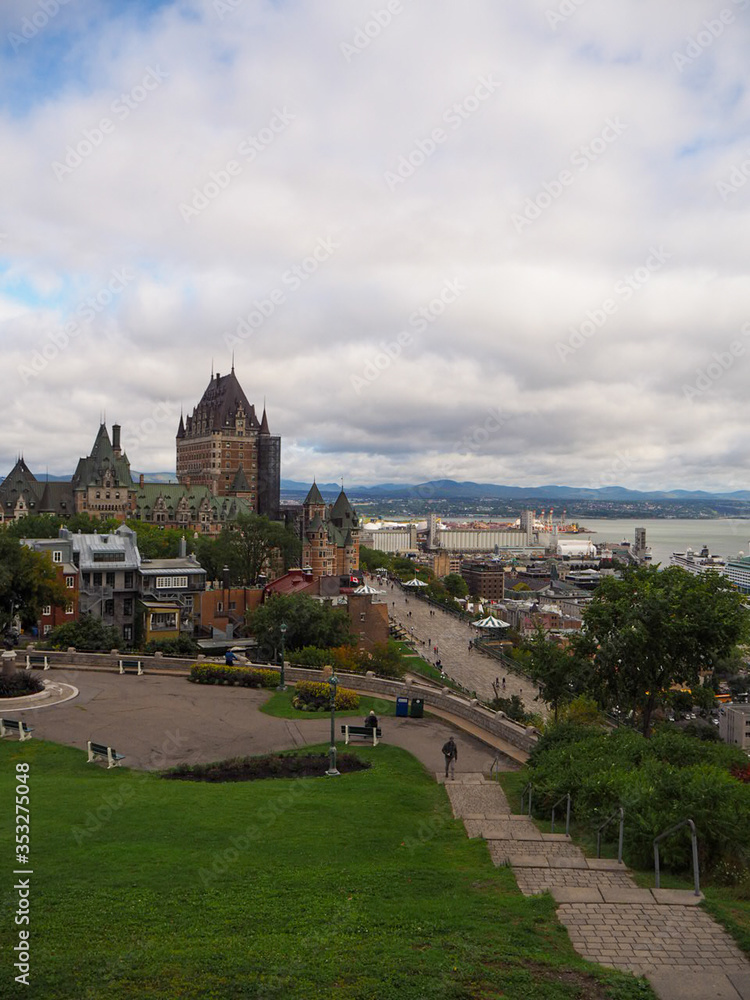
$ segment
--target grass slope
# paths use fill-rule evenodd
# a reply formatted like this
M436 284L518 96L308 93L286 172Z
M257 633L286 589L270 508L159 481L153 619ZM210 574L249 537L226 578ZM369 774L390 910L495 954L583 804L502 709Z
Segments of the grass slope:
M395 747L361 748L356 751L374 763L370 770L338 778L279 780L220 785L167 782L153 774L88 765L81 751L37 741L0 744L0 797L4 810L12 803L14 763L30 763L32 891L31 904L32 985L23 994L33 1000L224 1000L229 997L262 1000L493 1000L500 997L551 1000L653 997L647 985L630 977L590 966L574 954L549 897L522 898L510 870L493 868L484 841L466 839L462 824L452 818L445 793L414 758ZM16 943L10 823L2 823L0 847L5 864L2 897L0 996L21 995L14 981L10 947Z
M290 719L301 719L330 718L330 711L323 710L315 712L303 711L293 708L292 699L294 695L294 687L282 692L275 691L267 701L260 707L260 711L272 716ZM344 711L336 710L336 717L360 717L360 724L364 723L364 718L372 709L379 718L383 716L395 716L396 702L364 695L360 695L359 706L356 710Z

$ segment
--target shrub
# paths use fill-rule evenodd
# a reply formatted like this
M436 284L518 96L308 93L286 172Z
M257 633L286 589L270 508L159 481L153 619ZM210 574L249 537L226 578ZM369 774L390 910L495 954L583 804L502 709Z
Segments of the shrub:
M306 646L301 649L290 654L290 661L298 665L317 669L321 669L332 662L330 650L325 650L315 646Z
M178 639L153 640L145 645L143 652L148 655L152 655L156 652L162 652L165 656L184 657L190 657L195 655L199 651L199 647L189 636L181 635Z
M256 688L273 688L279 685L280 672L272 669L252 668L210 663L198 663L191 666L189 680L197 683L210 684L227 683L233 685Z
M294 707L304 710L316 711L330 708L330 686L326 683L306 681L297 681L293 703ZM337 688L335 703L336 710L352 710L359 707L359 696L355 691L344 688Z
M16 697L41 692L44 688L44 683L38 675L29 671L17 671L9 676L0 675L0 698Z

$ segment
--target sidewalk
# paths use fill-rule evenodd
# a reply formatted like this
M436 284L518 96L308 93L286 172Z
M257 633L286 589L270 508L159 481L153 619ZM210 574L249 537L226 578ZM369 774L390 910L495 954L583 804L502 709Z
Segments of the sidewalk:
M505 676L506 686L501 692L503 697L520 696L527 711L546 714L546 707L541 700L534 701L539 691L528 678L506 672L501 664L476 650L469 652L469 642L477 637L477 631L471 625L440 609L432 606L395 586L387 584L383 601L387 601L389 614L409 633L413 627L417 653L433 664L438 657L442 662L442 668L449 678L456 681L469 691L475 691L479 698L489 701L494 697L493 680ZM436 645L439 652L433 652Z
M750 963L729 935L698 905L701 899L689 891L642 889L636 886L626 867L615 860L586 858L565 834L542 834L530 818L512 814L500 785L485 780L482 774L463 773L444 783L456 818L463 819L469 838L484 837L494 864L512 866L520 889L526 895L549 891L558 904L558 917L567 929L574 947L584 958L606 966L646 976L661 1000L750 1000ZM445 781L438 772L437 781Z

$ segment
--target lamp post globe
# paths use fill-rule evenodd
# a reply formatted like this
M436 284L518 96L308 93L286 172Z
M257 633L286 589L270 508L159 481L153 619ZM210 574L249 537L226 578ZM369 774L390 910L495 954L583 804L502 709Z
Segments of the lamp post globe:
M281 641L281 654L280 681L277 690L286 690L285 677L285 635L287 631L287 626L285 623L281 623L280 627Z

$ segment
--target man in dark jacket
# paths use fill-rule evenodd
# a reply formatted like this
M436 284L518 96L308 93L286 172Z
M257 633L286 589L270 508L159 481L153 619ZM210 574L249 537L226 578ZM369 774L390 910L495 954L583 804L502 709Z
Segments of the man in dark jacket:
M457 748L452 735L447 742L443 745L442 750L445 760L445 777L448 778L450 768L450 778L453 779L454 777L455 762L457 761Z
M365 718L364 723L365 728L372 729L377 729L378 725L378 720L373 710L371 710L368 716Z

